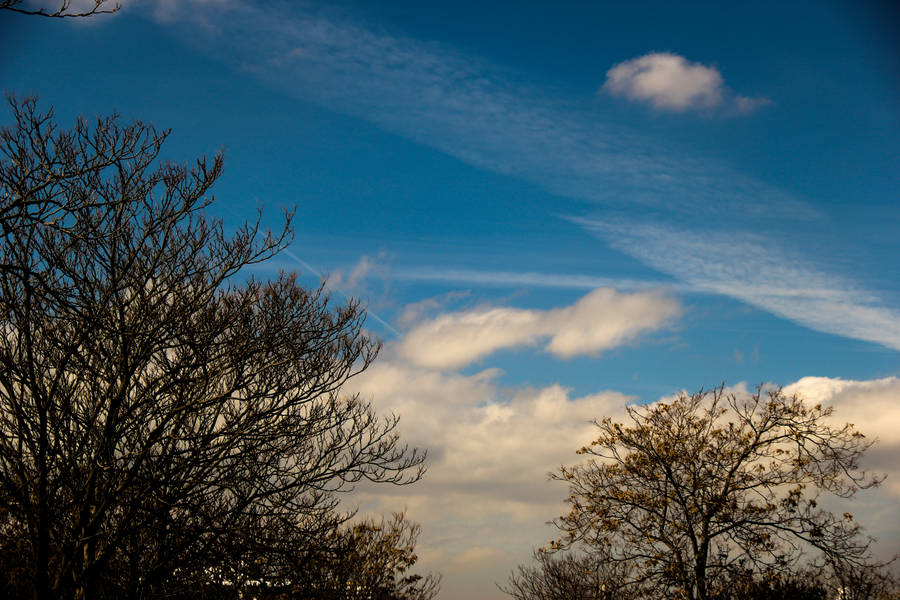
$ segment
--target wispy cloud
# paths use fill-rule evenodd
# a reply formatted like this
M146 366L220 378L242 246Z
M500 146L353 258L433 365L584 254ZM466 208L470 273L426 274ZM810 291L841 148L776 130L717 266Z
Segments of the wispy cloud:
M343 283L347 277L354 283L354 287L344 290L352 293L357 287L364 286L366 280L374 278L393 281L420 282L429 282L480 287L523 288L545 288L588 291L603 287L614 288L619 291L645 291L661 288L669 289L679 294L711 293L707 290L701 290L677 280L668 278L650 279L638 279L623 277L608 277L576 273L563 273L544 271L524 271L485 269L439 265L414 265L394 264L387 260L375 260L368 256L363 256L352 267L336 270L328 277L329 285L339 287L336 282ZM268 271L295 268L294 259L287 261L275 259L256 268L261 271ZM297 263L307 271L318 275L318 271L308 264Z
M764 243L757 258L733 250L726 239L697 244L685 240L704 238L707 231L735 232L738 241L746 230L763 230L780 239L788 239L794 226L825 218L810 204L715 160L701 159L611 121L592 99L565 98L522 83L498 68L447 46L393 35L338 14L334 9L284 3L232 3L218 5L189 3L169 25L183 30L187 41L278 90L369 121L389 131L443 151L473 165L535 183L552 193L585 202L584 215L601 208L605 218L616 214L626 230L601 235L609 244L694 287L731 296L819 330L881 343L893 349L900 346L897 312L856 284L833 285L828 263L784 269L803 250L787 247L783 256ZM673 107L715 102L725 94L721 76L708 67L670 58L668 70L691 73L692 88L661 82L645 88L647 98ZM635 223L635 214L651 215L666 239L666 246ZM748 112L763 100L732 96L733 109ZM214 20L215 27L195 27L194 20Z
M610 287L622 291L648 290L661 287L666 287L680 293L691 293L695 290L676 281L646 280L639 280L628 278L601 277L583 274L570 274L530 271L485 270L434 266L396 266L392 265L389 270L389 275L392 279L408 281L428 281L467 284L483 286L555 288L579 290L591 290L603 287Z
M625 97L630 100L648 103L657 109L678 112L690 110L704 110L731 107L739 114L747 114L760 107L772 103L768 99L760 97L752 98L734 94L725 86L723 77L717 68L690 61L675 53L651 53L618 64L610 69L602 89L612 95Z
M741 175L725 165L696 160L608 119L589 99L562 98L508 77L501 69L444 45L395 36L360 24L329 9L273 3L264 8L253 3L230 3L207 9L201 3L182 9L184 19L170 19L170 26L183 28L187 41L284 92L373 122L387 130L436 148L476 166L532 181L557 194L619 207L652 206L689 214L702 205L708 213L773 214L789 217L815 217L817 211L777 189ZM216 19L217 28L198 30L190 23L201 17Z
M319 277L329 290L337 293L344 297L349 296L352 291L335 284L346 284L349 280L355 287L370 269L372 265L369 259L365 257L352 269L349 276L339 275L336 282L332 281L323 273L288 249L283 249L282 253L294 262L291 266L300 266L307 272ZM366 316L373 319L394 336L400 336L400 332L392 325L371 309L366 309Z
M340 270L336 271L329 276L327 280L327 285L332 288L341 290L347 293L352 294L356 293L360 288L364 281L376 268L377 264L375 260L368 256L363 256L348 270Z
M427 315L435 313L439 311L452 302L468 297L470 293L466 290L453 291L434 297L428 298L408 304L404 308L397 319L397 322L402 326L408 326L425 319Z
M577 219L578 223L597 234L612 246L636 257L653 267L691 285L698 290L729 296L816 330L879 343L889 348L900 350L900 311L885 305L877 294L861 289L845 278L829 272L787 247L783 247L770 235L725 230L699 233L658 224Z

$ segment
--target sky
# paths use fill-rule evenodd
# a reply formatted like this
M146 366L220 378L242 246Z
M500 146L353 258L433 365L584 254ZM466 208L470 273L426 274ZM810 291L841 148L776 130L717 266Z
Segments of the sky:
M573 452L593 438L591 419L621 415L624 407L724 383L739 391L770 383L835 406L836 417L879 439L866 465L889 475L882 487L859 495L851 505L885 557L900 551L900 369L900 12L887 2L630 3L614 2L309 2L218 0L122 0L122 11L78 21L0 14L0 83L6 92L38 95L64 125L78 116L111 113L173 129L163 153L176 162L223 150L227 169L215 187L213 214L232 227L262 211L265 222L277 228L283 207L296 207L295 238L288 250L253 273L260 278L295 269L311 287L325 277L335 298L360 297L368 308L367 328L385 343L377 362L350 385L382 411L398 412L405 441L429 449L428 474L415 487L359 489L347 502L373 514L403 509L424 527L418 547L422 568L443 573L442 600L499 599L498 583L556 533L546 522L561 514L566 488L546 474L579 459Z

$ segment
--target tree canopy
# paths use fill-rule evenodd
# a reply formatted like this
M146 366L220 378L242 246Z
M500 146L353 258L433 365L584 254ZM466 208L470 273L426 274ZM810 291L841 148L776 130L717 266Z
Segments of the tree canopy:
M191 168L158 160L166 135L143 123L122 124L118 116L78 121L72 130L58 130L51 113L39 110L34 100L11 100L14 123L0 132L0 324L0 536L5 556L21 555L15 566L36 597L152 597L182 594L214 584L238 591L241 584L288 586L292 557L354 534L334 534L351 514L339 509L339 495L362 479L404 485L421 477L424 454L399 442L396 415L379 416L365 399L342 392L345 382L372 364L380 345L363 330L365 312L356 300L335 305L323 287L306 289L288 272L266 282L245 275L245 268L274 256L290 241L290 213L282 230L262 233L258 220L227 234L222 223L206 215L210 188L223 169L222 157L200 158Z
M628 583L639 589L655 589L658 595L700 600L712 599L717 586L736 574L786 574L799 566L822 565L836 574L857 572L871 566L870 539L864 536L851 513L835 514L819 504L824 496L848 497L880 481L858 469L861 456L873 443L851 425L832 425L832 408L808 405L801 397L786 395L782 390L760 388L753 394L734 394L721 387L646 406L627 407L628 424L606 419L596 422L600 436L577 452L590 460L561 470L553 477L569 484L569 511L555 522L564 534L550 549L579 548L601 553L605 561L629 564Z

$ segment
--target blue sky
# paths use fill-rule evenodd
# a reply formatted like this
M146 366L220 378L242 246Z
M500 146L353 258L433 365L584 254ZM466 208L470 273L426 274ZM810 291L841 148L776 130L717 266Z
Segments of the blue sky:
M434 443L430 476L419 492L362 491L357 499L365 508L391 510L398 501L425 525L422 560L445 573L445 598L498 597L492 584L552 533L540 525L553 517L564 491L544 482L543 473L573 458L586 419L629 402L649 402L682 389L767 382L790 385L860 410L859 391L876 389L888 407L900 403L900 78L897 11L882 3L779 2L742 5L700 3L386 2L241 2L237 0L124 0L121 13L78 22L0 15L0 80L8 92L39 95L65 124L77 116L111 112L173 129L166 154L177 161L225 149L227 171L216 187L215 214L231 224L252 217L260 204L274 226L282 206L297 206L296 242L266 269L298 269L312 286L326 272L336 293L362 296L370 308L369 327L387 343L379 365L358 385L377 405L401 411L410 440ZM473 466L486 430L512 453L527 452L513 440L555 431L522 479L503 480L513 464L497 458L496 472ZM456 419L454 434L470 440L468 454L450 444L444 419ZM876 503L895 507L878 518L895 518L899 493L887 490Z

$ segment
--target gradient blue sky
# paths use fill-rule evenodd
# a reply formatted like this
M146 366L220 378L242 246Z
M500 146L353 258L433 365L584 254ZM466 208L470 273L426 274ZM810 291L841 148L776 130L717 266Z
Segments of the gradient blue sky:
M586 419L629 402L651 402L680 389L768 382L787 385L863 410L862 390L877 389L886 431L900 427L900 224L900 23L889 2L672 3L422 2L242 2L238 0L122 0L122 12L77 23L0 14L0 84L9 92L40 95L62 121L111 111L173 130L165 154L177 161L225 149L226 173L215 188L214 213L230 224L252 217L260 204L273 225L282 206L297 206L296 241L268 270L297 269L311 286L326 272L336 293L363 296L371 311L369 327L387 343L380 366L358 385L380 406L401 411L409 439L434 446L430 476L419 492L361 491L357 500L365 509L390 510L399 502L424 524L422 556L428 567L445 571L445 598L497 598L493 583L553 533L541 524L554 516L565 490L545 482L544 472L573 459ZM538 452L515 442L538 435L548 439L520 479L505 481L502 473L519 468L503 453ZM899 487L886 489L871 506L889 506L876 517L896 521ZM891 434L882 434L884 465L899 459ZM489 470L474 463L497 451Z

